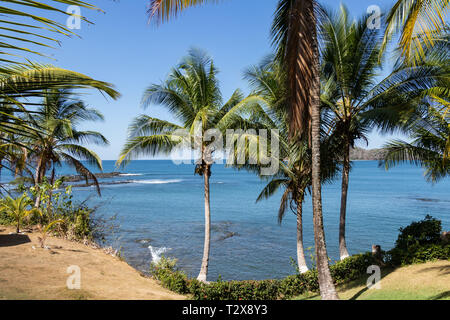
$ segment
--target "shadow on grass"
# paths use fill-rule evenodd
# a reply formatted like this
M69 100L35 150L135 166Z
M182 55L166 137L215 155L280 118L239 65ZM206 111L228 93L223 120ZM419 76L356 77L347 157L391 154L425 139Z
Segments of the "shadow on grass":
M429 300L438 300L450 297L450 291L447 291L443 292L437 295L430 297Z
M367 280L370 275L369 274L366 276L362 276L360 279L352 281L346 284L339 286L340 291L341 290L349 290L354 288L363 286L364 287L351 297L350 296L349 300L355 300L357 299L369 289L367 286ZM381 280L391 273L395 271L397 269L393 268L385 268L381 270Z
M22 244L31 242L30 238L26 235L16 234L1 234L0 237L0 247L8 247L20 245Z
M450 265L447 265L443 266L438 266L426 268L420 271L421 272L428 272L437 271L441 274L439 275L449 275L450 273Z

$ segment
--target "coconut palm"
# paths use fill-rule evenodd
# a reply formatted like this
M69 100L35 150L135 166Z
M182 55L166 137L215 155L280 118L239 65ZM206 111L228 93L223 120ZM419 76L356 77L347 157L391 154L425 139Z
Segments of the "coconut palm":
M449 0L397 0L391 9L387 16L387 23L382 46L383 50L386 48L387 44L394 34L400 33L400 39L399 44L403 58L408 62L415 63L426 57L425 48L432 47L435 43L437 36L447 29L447 17L449 10Z
M199 152L199 158L196 162L195 173L204 177L205 225L205 234L203 256L201 268L198 278L201 281L206 281L209 263L210 247L210 184L211 168L214 162L214 154L213 142L206 140L205 133L210 129L219 129L223 132L226 128L230 128L244 120L239 115L239 111L247 105L251 99L244 99L240 91L236 90L228 101L224 105L216 76L218 71L210 57L201 51L192 49L177 67L172 70L167 80L160 84L155 84L146 89L142 101L144 108L153 103L162 105L168 109L181 124L181 125L143 115L136 118L130 126L129 131L129 137L121 152L118 165L124 163L141 155L169 154L176 147L185 146Z
M39 211L35 208L29 208L33 203L31 199L24 193L19 197L15 199L9 196L5 197L0 205L0 212L4 212L16 220L16 232L20 234L20 226L23 219L32 214Z
M274 44L279 47L279 55L285 62L284 66L287 73L288 89L288 108L290 115L290 128L292 137L307 136L312 145L313 198L315 238L319 284L322 299L338 299L329 268L328 256L326 248L323 226L320 174L320 77L319 71L320 67L318 42L316 24L316 2L312 0L279 0L272 29ZM216 0L150 0L149 16L158 22L164 22L190 7L208 3L216 3Z
M84 102L74 97L70 90L57 90L53 89L45 92L42 104L37 110L37 113L32 116L28 115L28 120L34 130L29 130L29 136L24 138L23 142L29 146L31 150L27 158L35 165L34 179L36 188L42 183L47 171L51 169L51 182L52 184L55 176L55 166L61 165L61 161L65 161L68 165L74 167L77 172L86 177L86 180L92 179L97 188L98 193L100 194L98 182L95 176L80 160L86 160L90 164L102 171L102 164L101 160L97 154L82 144L91 143L98 145L107 145L108 141L103 135L95 131L81 131L76 128L81 124L90 121L99 121L103 120L103 116L99 111L87 107ZM40 197L38 196L36 200L36 206L39 206Z
M335 134L340 136L343 153L343 161L340 216L339 233L339 247L341 260L349 256L345 240L345 232L348 188L349 184L350 160L350 148L355 146L355 142L359 139L365 139L365 135L370 128L370 124L362 115L370 106L368 102L371 89L375 86L379 68L378 59L381 43L379 30L369 28L366 22L368 16L363 16L357 22L350 18L346 6L341 6L339 13L324 12L321 25L321 38L323 42L323 48L321 57L322 77L324 92L322 99L324 109L331 114Z
M257 202L266 199L276 194L278 190L284 189L278 213L278 220L280 224L289 208L297 217L297 259L299 271L303 273L308 270L304 253L303 240L302 214L303 202L307 193L311 191L311 150L306 140L289 140L289 117L286 106L286 87L285 74L280 64L270 56L258 66L251 67L246 71L245 76L253 90L253 94L259 98L258 102L266 107L258 110L264 114L254 114L250 121L258 120L253 125L261 128L278 130L280 142L279 171L266 185L258 197ZM330 146L331 137L327 136L326 132L322 130L322 158L327 161L321 161L322 167L322 181L330 181L337 172L337 156ZM253 169L253 166L245 166L249 169Z

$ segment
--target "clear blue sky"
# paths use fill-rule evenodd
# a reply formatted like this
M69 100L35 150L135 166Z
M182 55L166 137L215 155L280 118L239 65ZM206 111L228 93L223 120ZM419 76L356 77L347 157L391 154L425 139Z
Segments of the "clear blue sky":
M271 51L269 33L272 18L277 0L225 0L217 5L209 5L188 10L177 19L158 27L148 24L146 13L148 0L123 0L116 2L108 0L96 1L90 0L104 10L106 14L85 10L81 12L96 24L94 25L82 24L82 29L77 31L81 38L64 38L61 47L49 52L55 60L43 59L38 60L83 73L96 79L113 83L123 96L117 101L111 101L96 93L84 96L84 100L91 106L100 110L105 116L105 123L88 123L85 128L102 132L112 142L108 148L92 146L103 160L116 159L125 140L128 126L132 118L142 113L146 113L154 117L173 120L162 107L153 106L144 111L140 106L140 99L145 88L153 83L158 83L166 77L172 66L176 65L192 46L206 50L213 58L220 71L219 77L224 98L228 97L236 88L241 88L248 93L247 85L242 79L242 71L250 65L257 63ZM391 0L343 0L354 16L364 13L370 5L378 5L382 8L387 8L395 1ZM369 148L380 147L387 138L372 132L369 143ZM336 8L340 5L338 0L322 0L321 3Z

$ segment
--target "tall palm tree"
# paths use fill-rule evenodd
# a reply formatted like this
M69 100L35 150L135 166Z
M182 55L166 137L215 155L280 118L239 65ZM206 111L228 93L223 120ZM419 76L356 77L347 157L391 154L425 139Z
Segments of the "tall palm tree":
M321 295L323 299L338 299L329 268L328 256L326 248L323 224L320 173L320 78L319 71L320 67L318 42L316 24L315 0L279 0L273 29L274 43L280 45L280 55L284 58L288 79L289 98L288 107L291 115L290 122L291 136L297 138L302 135L308 136L312 146L312 167L314 222L317 263ZM149 16L160 22L164 22L175 16L180 12L190 7L207 3L216 3L218 0L150 0Z
M350 165L350 150L358 139L364 139L367 132L370 128L370 124L362 115L369 107L368 101L370 90L375 86L379 68L378 59L381 43L379 29L370 29L367 25L367 16L362 17L356 21L350 18L346 6L341 6L339 13L327 11L322 15L321 36L323 43L323 48L321 57L322 79L324 90L322 101L324 109L331 114L335 134L340 136L343 153L343 162L339 233L339 247L341 260L349 256L345 239L345 231Z
M92 179L97 187L97 190L100 195L98 182L94 174L80 160L84 160L102 170L102 162L98 155L93 151L81 144L92 143L99 145L107 145L108 141L103 135L95 131L79 131L77 128L82 122L103 120L103 116L99 111L87 107L84 102L74 97L71 91L67 90L57 90L53 89L45 92L42 104L37 110L36 114L27 116L32 128L37 130L29 130L29 136L24 138L23 143L31 147L31 151L28 157L31 162L35 164L35 168L34 181L37 188L41 182L42 183L47 171L51 169L51 182L52 184L55 176L55 167L64 161L87 179ZM40 197L38 196L36 200L36 206L39 207Z
M386 27L382 47L384 50L394 34L400 33L400 39L399 44L403 58L408 62L415 64L426 56L424 49L431 47L435 44L436 38L440 34L447 29L447 15L449 11L449 0L397 0L391 9L387 16Z
M280 224L289 208L297 216L297 260L299 271L303 273L308 270L304 252L302 219L303 211L303 202L307 193L311 191L311 150L307 140L295 140L289 139L289 117L286 106L286 84L284 71L280 63L271 56L257 66L251 67L246 71L245 76L253 90L253 94L259 98L258 102L266 107L258 110L265 114L254 114L253 119L258 119L258 123L253 123L256 127L268 129L278 129L280 142L279 171L266 185L258 197L257 201L268 198L276 194L278 190L284 189L278 213L278 220ZM337 161L338 157L330 144L332 138L327 135L326 130L322 130L322 140L321 144L322 152L321 171L322 181L331 181L338 171ZM246 168L253 169L252 165Z
M192 49L177 67L172 70L167 80L160 84L155 84L146 89L142 101L144 108L153 103L163 105L180 121L181 125L143 115L136 118L130 126L129 131L129 137L121 152L118 165L126 162L141 155L149 154L153 156L160 153L169 154L174 148L187 142L187 147L199 152L199 158L196 162L195 173L204 177L205 227L203 258L198 280L206 281L209 263L210 249L210 184L211 168L214 162L212 141L205 141L205 133L210 129L221 129L222 133L227 128L232 128L233 124L239 123L241 119L238 115L239 110L245 107L249 99L244 99L240 91L236 90L228 101L224 105L216 75L218 71L210 57L198 50ZM183 135L181 129L190 134L188 138Z

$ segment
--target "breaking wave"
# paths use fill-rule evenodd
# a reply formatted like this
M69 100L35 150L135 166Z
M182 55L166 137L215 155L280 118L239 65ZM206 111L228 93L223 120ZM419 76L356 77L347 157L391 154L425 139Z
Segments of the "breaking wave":
M152 258L152 262L157 263L158 263L161 258L161 255L169 250L171 250L171 248L161 247L154 247L150 245L148 248L149 248Z

